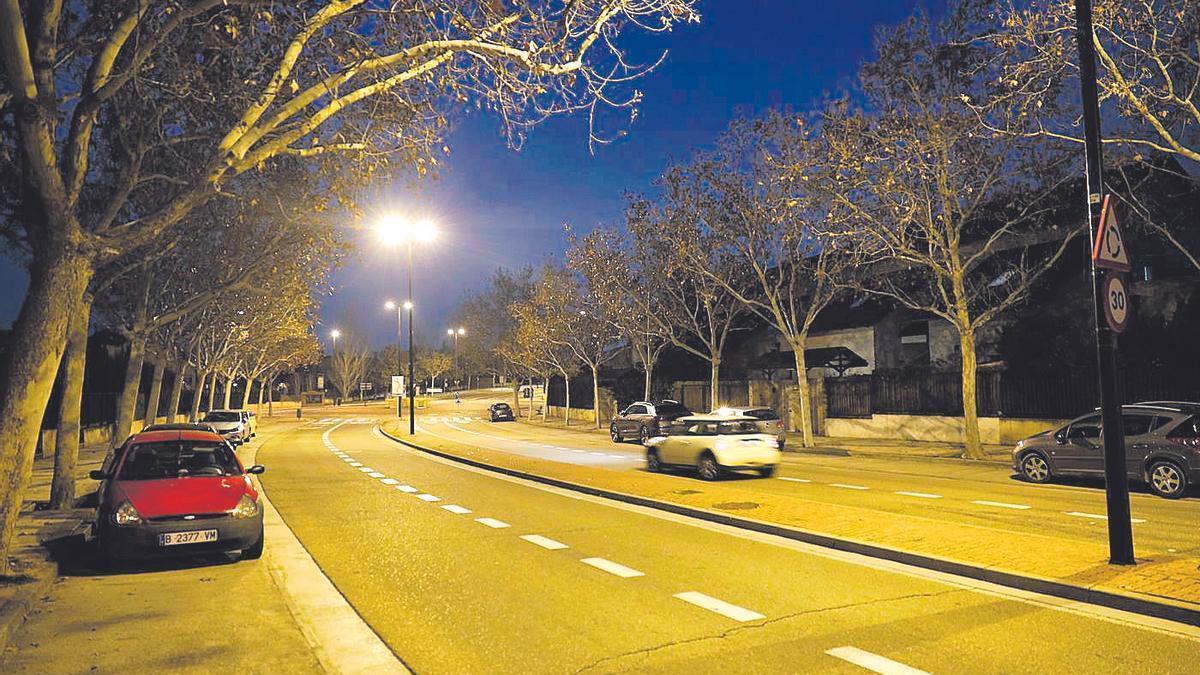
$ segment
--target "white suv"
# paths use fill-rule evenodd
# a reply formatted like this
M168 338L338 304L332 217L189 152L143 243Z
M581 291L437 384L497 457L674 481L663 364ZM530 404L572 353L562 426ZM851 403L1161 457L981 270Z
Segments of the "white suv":
M665 435L655 436L647 441L647 468L654 473L669 467L682 467L695 468L704 480L715 480L731 470L754 470L764 477L773 476L781 457L776 436L760 432L755 418L708 415L693 415L679 418L665 430Z
M236 410L218 410L209 410L201 422L210 426L226 440L233 444L239 444L249 442L253 433L250 428L246 411Z

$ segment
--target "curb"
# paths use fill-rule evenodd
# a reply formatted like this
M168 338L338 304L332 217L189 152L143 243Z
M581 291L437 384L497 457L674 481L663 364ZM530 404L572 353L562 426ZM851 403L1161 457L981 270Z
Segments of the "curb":
M796 448L788 447L784 452L785 456L789 454L868 458L894 459L941 462L956 462L969 463L973 465L1011 466L1011 461L1002 459L981 459L975 460L952 456L917 455L905 453L873 452L864 452L841 448L828 447Z
M1190 608L1123 594L1077 586L1053 580L993 569L959 561L926 555L725 514L580 484L498 466L422 446L392 435L377 424L380 433L395 442L421 452L485 470L608 499L792 540L995 584L1015 589L1104 607L1200 627L1200 608Z

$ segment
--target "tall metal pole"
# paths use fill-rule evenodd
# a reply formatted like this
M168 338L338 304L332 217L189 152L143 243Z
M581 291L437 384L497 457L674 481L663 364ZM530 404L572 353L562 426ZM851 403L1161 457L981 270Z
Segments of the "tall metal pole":
M402 362L403 334L403 308L404 302L402 301L396 306L397 314L397 360L396 365L398 374L403 372ZM398 418L403 418L404 391L397 392L397 412Z
M1117 339L1104 318L1104 301L1103 278L1094 261L1091 270L1098 369L1101 394L1106 488L1107 518L1111 564L1130 565L1135 563L1131 527L1126 454L1121 406L1123 397L1117 375ZM1091 0L1075 0L1082 101L1084 115L1088 210L1090 237L1094 245L1097 235L1104 191L1102 149L1095 63L1095 55Z
M409 395L409 435L415 435L415 407L414 354L413 331L415 302L413 295L413 264L412 243L411 236L407 243L408 265L408 299L409 307L408 312L409 316L408 329L408 379L406 388Z

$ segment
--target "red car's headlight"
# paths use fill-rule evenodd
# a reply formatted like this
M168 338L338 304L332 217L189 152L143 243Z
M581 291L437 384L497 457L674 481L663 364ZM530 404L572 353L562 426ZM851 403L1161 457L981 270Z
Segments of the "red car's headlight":
M113 513L112 518L113 522L119 526L130 526L140 524L142 519L139 513L129 500L122 501Z
M233 518L241 519L254 517L258 514L259 508L258 504L248 494L243 494L234 509L229 512Z

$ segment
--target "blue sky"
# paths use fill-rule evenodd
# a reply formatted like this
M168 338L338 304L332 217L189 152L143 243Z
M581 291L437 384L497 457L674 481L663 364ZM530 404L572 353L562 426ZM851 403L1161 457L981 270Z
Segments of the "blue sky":
M417 329L426 339L442 335L455 305L472 289L482 286L495 268L543 262L565 250L564 223L579 231L619 223L626 191L649 191L653 179L672 159L683 160L708 145L739 115L754 115L776 105L802 110L850 81L859 63L869 57L875 28L901 22L917 5L910 0L841 2L755 1L718 0L700 3L701 23L678 26L673 33L637 40L636 47L647 57L664 48L670 53L657 70L637 84L646 97L625 139L589 153L585 118L556 118L537 127L519 152L506 148L495 119L481 114L461 120L447 139L452 152L438 180L380 188L379 200L434 219L444 231L438 243L418 253L416 267ZM385 299L401 297L402 268L398 260L365 238L359 252L334 276L338 290L322 304L322 332L333 326L362 333L377 347L394 339L395 319L381 308ZM0 326L8 326L16 315L25 283L23 272L6 260L0 264L0 283L10 291L0 296Z

